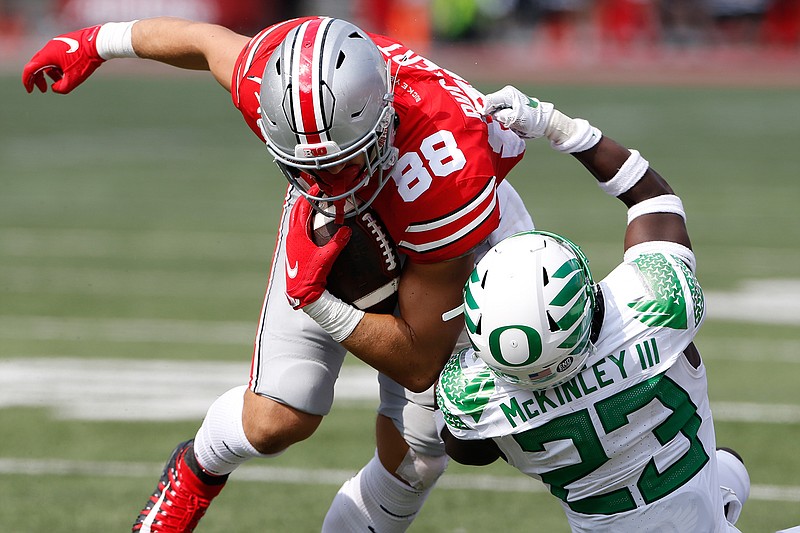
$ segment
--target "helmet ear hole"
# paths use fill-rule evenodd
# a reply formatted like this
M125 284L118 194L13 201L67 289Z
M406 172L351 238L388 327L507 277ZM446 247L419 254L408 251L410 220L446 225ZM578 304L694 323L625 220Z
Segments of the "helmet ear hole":
M281 75L281 63L280 58L278 58L275 63L275 69L277 74L280 75Z
M543 286L547 286L549 283L549 277L546 269L543 266L542 271L542 276Z
M337 59L336 66L337 69L340 68L346 57L343 51L340 51Z

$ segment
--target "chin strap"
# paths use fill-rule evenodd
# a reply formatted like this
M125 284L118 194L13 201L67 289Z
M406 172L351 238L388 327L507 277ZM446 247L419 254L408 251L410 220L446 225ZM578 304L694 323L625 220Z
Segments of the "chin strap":
M444 312L441 317L443 322L446 322L453 319L458 317L463 314L464 310L464 303L451 310Z

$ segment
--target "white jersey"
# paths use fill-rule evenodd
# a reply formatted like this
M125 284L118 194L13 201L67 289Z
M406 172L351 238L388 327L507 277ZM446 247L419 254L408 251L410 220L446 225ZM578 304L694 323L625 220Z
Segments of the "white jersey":
M522 390L496 377L471 348L453 356L441 375L437 390L437 402L450 432L459 440L493 439L510 464L531 477L542 480L561 501L573 532L675 531L710 532L731 530L724 516L717 476L714 429L708 401L705 367L694 368L682 353L694 337L705 315L703 294L693 272L676 256L648 251L626 255L626 260L599 283L606 309L595 351L580 373L566 383L541 391Z

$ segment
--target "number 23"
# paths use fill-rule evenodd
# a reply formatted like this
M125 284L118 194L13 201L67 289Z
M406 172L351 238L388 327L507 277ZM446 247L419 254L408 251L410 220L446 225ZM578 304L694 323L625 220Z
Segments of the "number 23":
M654 460L650 460L639 476L637 486L646 503L651 503L669 494L690 480L707 462L709 458L697 436L702 421L688 394L673 381L663 376L658 376L594 404L596 411L606 434L621 428L628 423L628 415L644 407L655 398L673 412L652 433L663 446L681 433L688 439L690 446L687 452L663 472L658 472ZM636 509L636 504L629 489L623 488L605 494L569 502L567 485L593 472L609 460L602 445L586 408L553 420L541 426L515 436L516 441L525 452L544 452L546 443L561 440L571 440L576 448L581 459L580 463L555 469L542 475L542 480L549 485L552 493L570 506L573 511L589 514L614 514Z

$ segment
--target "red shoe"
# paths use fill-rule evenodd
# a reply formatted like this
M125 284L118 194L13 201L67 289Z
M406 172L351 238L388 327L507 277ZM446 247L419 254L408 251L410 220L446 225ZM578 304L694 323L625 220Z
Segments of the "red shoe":
M211 485L203 482L184 460L187 453L193 454L193 439L178 444L165 467L157 487L133 525L132 532L137 533L189 533L193 531L206 511L212 500L222 489L228 476L218 484Z

